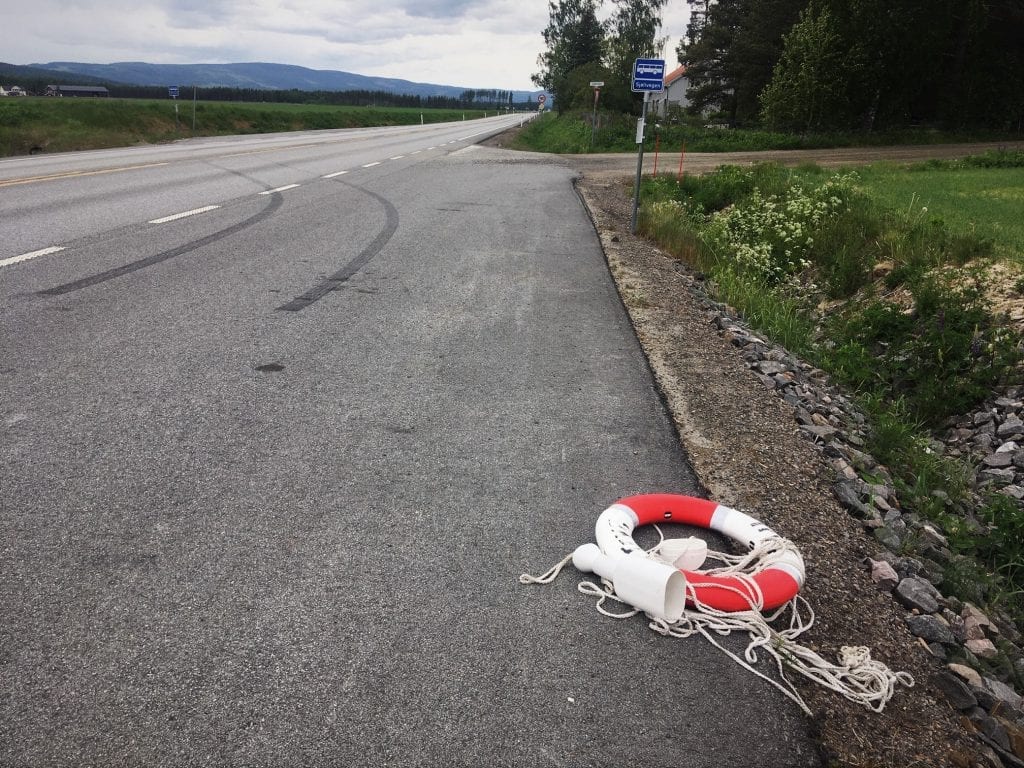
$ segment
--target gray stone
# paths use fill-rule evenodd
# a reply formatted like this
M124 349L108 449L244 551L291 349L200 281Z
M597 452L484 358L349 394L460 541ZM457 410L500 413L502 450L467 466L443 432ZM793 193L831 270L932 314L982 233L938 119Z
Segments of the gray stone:
M944 623L942 619L934 615L912 615L905 617L905 622L912 633L930 643L940 643L950 645L956 644L955 638L949 627Z
M893 565L899 575L901 580L910 576L918 576L922 570L923 564L920 560L912 557L899 557ZM935 592L936 596L939 593Z
M948 539L943 535L932 525L925 523L920 527L919 535L922 545L938 548L948 548Z
M1015 472L1011 469L984 469L979 474L979 480L986 483L992 483L998 485L1007 485L1012 484L1015 478Z
M936 642L930 642L925 644L929 653L936 659L943 662L949 657L943 644Z
M800 430L819 441L826 442L832 439L838 432L835 428L828 426L801 425Z
M1014 441L1007 441L1001 445L997 448L996 453L1013 453L1019 450L1020 446Z
M933 677L933 683L942 693L954 708L960 711L972 710L977 708L977 699L968 686L954 674L944 669Z
M1009 417L997 428L996 433L999 438L1008 438L1024 434L1024 422L1018 417L1014 415Z
M982 462L986 467L995 468L1005 468L1010 467L1013 463L1013 455L1007 452L996 452L985 457Z
M1008 751L1010 750L1010 742L1008 734L1005 728L996 720L983 710L979 708L975 708L967 712L968 717L978 730L981 733L990 739L1001 749Z
M768 360L760 360L752 366L763 374L770 376L781 373L788 370L788 366L782 363Z
M873 531L874 538L890 550L897 550L901 548L903 543L898 533L888 526L884 525Z
M874 517L877 513L860 500L860 496L857 489L859 482L854 481L852 482L842 482L836 483L833 487L833 491L841 505L859 517Z
M900 603L911 609L916 609L926 614L934 613L939 610L938 593L934 586L925 580L918 577L910 576L902 580L896 587L895 594Z
M892 527L896 531L901 534L905 532L907 528L906 522L903 519L903 517L899 511L888 508L884 511L883 518L884 522ZM879 497L871 496L872 502Z
M1009 496L1018 500L1024 500L1024 487L1017 485L1009 485L1000 489L999 493Z
M985 710L986 712L990 712L996 706L998 699L986 688L982 687L980 688L971 686L971 689L978 702L978 706Z
M992 413L988 411L984 411L973 414L973 422L974 426L979 427L992 422L994 418Z
M984 681L986 687L993 695L997 700L1001 701L1007 705L1012 709L1019 709L1022 702L1022 697L1007 684L991 678L985 678Z

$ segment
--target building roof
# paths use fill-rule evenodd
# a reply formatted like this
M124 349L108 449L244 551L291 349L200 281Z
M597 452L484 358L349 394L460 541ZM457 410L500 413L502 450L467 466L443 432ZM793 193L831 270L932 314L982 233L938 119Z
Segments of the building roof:
M685 65L682 65L666 75L664 78L664 85L667 87L679 79L686 75L687 69Z

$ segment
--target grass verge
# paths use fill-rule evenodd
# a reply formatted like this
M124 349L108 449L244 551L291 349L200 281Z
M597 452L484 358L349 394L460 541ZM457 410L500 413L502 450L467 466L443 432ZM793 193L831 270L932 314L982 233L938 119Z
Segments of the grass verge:
M710 278L720 299L737 308L750 323L854 391L873 423L868 450L891 471L905 511L936 522L948 533L954 553L946 568L946 582L957 596L1009 612L1019 624L1024 620L1024 508L1017 500L972 485L972 467L937 450L935 439L956 416L970 413L1002 385L1024 383L1022 338L1002 309L1024 306L1024 276L1017 218L1001 205L965 204L965 200L1011 199L1024 185L1024 152L907 167L875 166L855 173L827 171L812 165L793 170L769 164L745 168L725 166L706 177L646 179L639 225L645 234Z
M645 143L646 149L653 149L657 140L664 151L678 152L684 145L687 152L719 152L816 149L852 146L878 146L953 143L980 141L1019 140L1023 136L980 132L968 134L928 130L911 130L882 133L787 134L760 130L733 129L676 123L660 122L658 118L649 117ZM518 136L515 148L534 151L567 154L581 154L591 152L629 152L635 150L636 117L631 115L602 113L591 145L591 112L577 112L555 114L549 112L526 127Z
M415 124L453 121L483 117L484 111L331 106L266 103L200 102L195 105L195 131L192 130L192 103L187 101L178 103L179 115L176 123L174 105L170 100L92 99L27 97L0 99L0 157L39 152L69 151L126 146L138 143L156 143L194 136L226 135Z

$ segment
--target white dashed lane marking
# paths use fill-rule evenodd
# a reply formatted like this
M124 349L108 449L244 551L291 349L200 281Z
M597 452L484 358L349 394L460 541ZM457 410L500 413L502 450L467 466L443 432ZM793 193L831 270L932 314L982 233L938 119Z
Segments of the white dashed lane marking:
M261 195L268 195L288 190L299 187L299 184L291 184L287 185L273 189L268 190L258 193Z
M402 159L406 156L402 155L392 157L388 159L393 161L397 160Z
M322 176L323 179L328 179L336 177L342 175L346 174L349 172L346 170L336 172L332 173Z
M161 224L196 215L220 208L217 204L207 206L187 211L151 220L147 223L154 224Z
M52 246L43 249L0 260L0 267L6 266L33 259L39 257L59 252L66 249L60 246Z
M360 166L363 168L370 168L375 166L380 165L380 162L373 162Z

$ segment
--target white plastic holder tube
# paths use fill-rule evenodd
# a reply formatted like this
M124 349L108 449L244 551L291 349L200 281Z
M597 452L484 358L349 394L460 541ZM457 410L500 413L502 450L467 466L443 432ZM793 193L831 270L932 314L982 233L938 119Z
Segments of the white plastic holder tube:
M686 580L682 572L670 565L649 558L643 555L612 558L603 554L597 545L590 543L577 547L571 558L575 567L583 572L591 572L611 581L617 597L634 608L670 623L679 620L685 607L686 597Z

